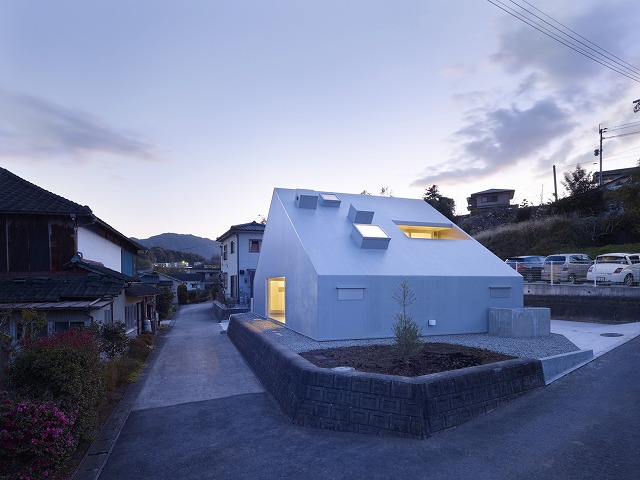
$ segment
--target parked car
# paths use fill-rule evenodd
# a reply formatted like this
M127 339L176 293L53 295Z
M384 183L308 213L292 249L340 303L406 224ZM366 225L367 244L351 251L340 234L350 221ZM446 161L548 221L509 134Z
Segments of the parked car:
M568 253L564 254L554 254L546 257L542 268L541 277L542 281L551 281L555 283L566 282L572 283L586 281L588 269L593 263L593 259L586 254L578 253Z
M610 253L597 256L594 264L588 269L587 280L593 282L595 277L596 282L611 283L620 283L630 287L640 279L640 254L636 253Z
M546 257L542 256L535 256L531 255L529 256L516 256L507 258L505 262L523 276L525 281L539 281L541 278L541 274L543 263Z

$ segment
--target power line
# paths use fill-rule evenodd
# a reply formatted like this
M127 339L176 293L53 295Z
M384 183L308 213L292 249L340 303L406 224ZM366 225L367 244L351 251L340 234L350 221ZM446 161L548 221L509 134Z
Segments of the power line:
M574 44L568 43L565 39L561 38L556 34L538 23L512 8L506 5L499 0L486 0L490 3L549 37L607 68L632 80L640 83L640 75L635 73L633 70L639 70L634 67L628 68L615 61L612 65L610 59L565 32L550 24L512 0L509 0L522 9L550 26L572 41L583 45L597 55L605 58L597 58L593 54ZM620 68L628 69L628 72L622 71ZM598 47L605 52L607 51Z
M612 59L614 62L622 66L626 66L629 70L635 71L635 73L640 73L640 69L625 61L619 57L596 44L555 19L525 0L521 0L522 2L527 4L551 20L555 23L562 26L565 29L576 35L595 47L599 50L606 53L608 55L602 55L609 58L613 57L621 62L618 62ZM514 4L513 0L509 0Z

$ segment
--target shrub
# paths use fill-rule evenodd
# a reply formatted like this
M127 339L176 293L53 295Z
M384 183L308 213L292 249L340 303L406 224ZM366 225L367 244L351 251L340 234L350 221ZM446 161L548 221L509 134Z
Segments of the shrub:
M148 356L150 352L150 346L142 340L138 338L131 340L129 348L128 355L133 359L141 361L145 361Z
M188 294L187 287L183 284L182 284L177 287L178 304L183 305L188 304Z
M98 411L105 397L106 389L103 366L100 360L100 350L94 335L89 331L78 329L70 329L52 336L22 343L20 349L10 363L7 378L9 385L22 395L33 400L55 401L66 411L78 411L74 431L79 441L90 440L93 436L98 425Z
M395 337L395 345L404 360L408 361L409 357L417 352L421 345L421 329L417 323L413 320L413 316L408 310L409 306L417 300L406 279L402 280L395 290L393 296L397 303L402 307L402 311L394 313L395 322L392 327Z
M155 337L153 333L145 333L138 335L136 338L141 340L147 344L152 349L155 343Z
M72 433L72 428L75 421L75 413L66 413L56 404L49 402L42 403L20 402L12 401L5 392L0 392L0 399L0 464L0 478L44 478L52 476L74 452L77 442Z
M125 352L129 344L130 340L126 332L126 324L120 321L116 321L116 322L98 325L98 340L101 351L105 353L110 360Z

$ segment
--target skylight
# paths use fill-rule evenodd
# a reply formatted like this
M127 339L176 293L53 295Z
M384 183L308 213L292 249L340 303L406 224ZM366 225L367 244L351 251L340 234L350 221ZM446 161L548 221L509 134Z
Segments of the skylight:
M365 249L387 249L390 241L390 238L379 225L369 224L358 224L354 223L351 236L359 247Z
M448 240L455 239L468 239L468 237L457 230L453 228L452 224L448 223L432 223L400 222L395 222L399 229L408 237L414 239L444 239Z
M340 198L335 194L329 193L320 193L320 203L322 206L331 207L339 207L341 202Z

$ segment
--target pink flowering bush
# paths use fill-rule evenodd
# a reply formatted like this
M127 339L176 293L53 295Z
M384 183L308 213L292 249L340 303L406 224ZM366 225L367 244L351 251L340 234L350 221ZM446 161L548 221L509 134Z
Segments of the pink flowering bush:
M72 434L77 412L66 413L52 402L38 403L14 401L4 392L0 392L0 459L0 478L37 479L52 477L75 450L77 442Z
M80 442L92 440L98 426L100 408L106 397L106 384L103 365L100 359L100 348L94 335L90 331L79 329L70 329L51 336L24 342L10 363L7 373L8 386L24 398L29 398L35 401L48 401L57 402L66 412L77 411L77 416L73 432Z

